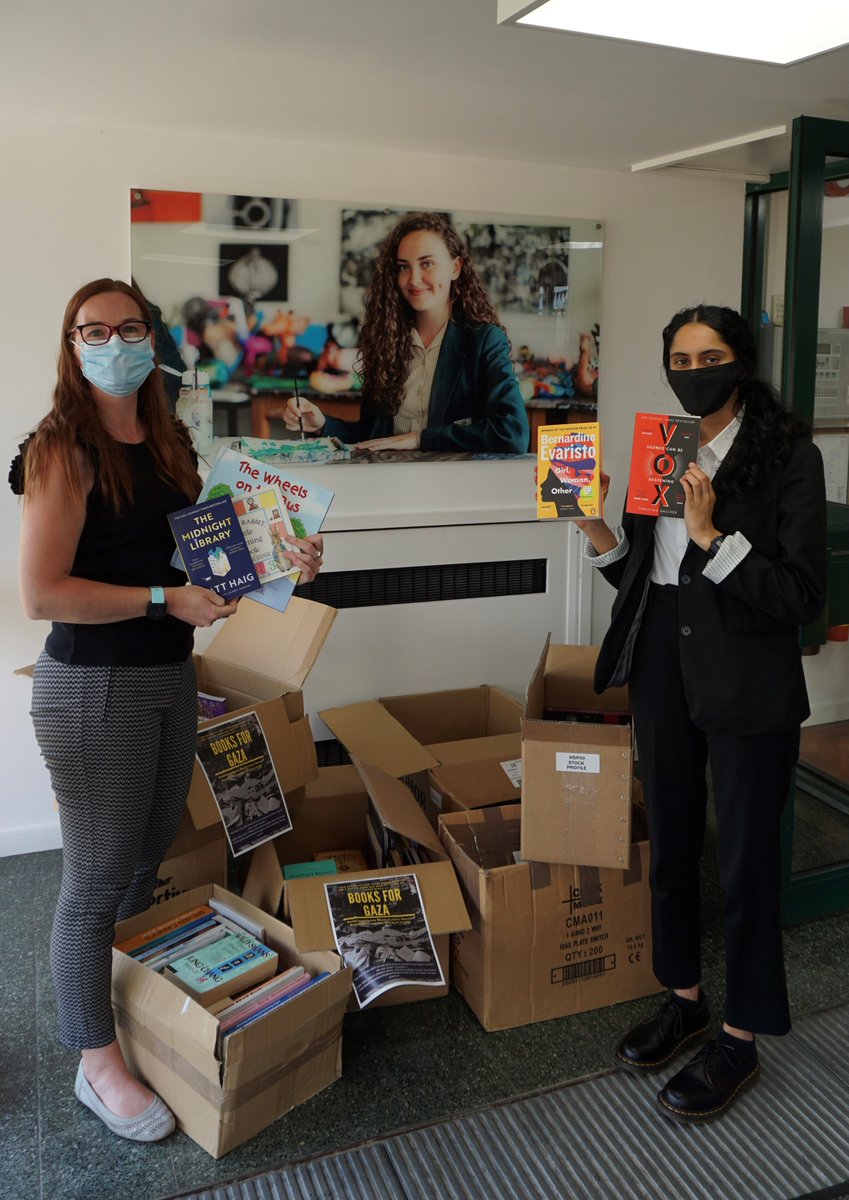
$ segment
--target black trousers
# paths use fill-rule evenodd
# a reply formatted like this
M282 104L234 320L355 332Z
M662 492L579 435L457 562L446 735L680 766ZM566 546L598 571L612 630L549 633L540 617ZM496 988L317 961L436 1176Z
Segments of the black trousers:
M707 734L691 722L683 687L678 646L677 587L651 587L632 662L630 689L641 773L649 818L654 974L669 988L691 988L701 980L700 867L706 816L706 765L710 764L718 832L718 871L724 894L723 916L726 950L726 1021L732 1026L757 1033L783 1035L790 1028L780 922L780 818L799 751L799 729L757 735Z

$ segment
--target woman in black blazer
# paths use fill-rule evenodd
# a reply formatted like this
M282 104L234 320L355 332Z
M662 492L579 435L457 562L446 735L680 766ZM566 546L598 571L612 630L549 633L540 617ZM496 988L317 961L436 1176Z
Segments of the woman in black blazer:
M681 482L685 497L684 520L627 515L613 530L602 521L579 521L588 538L587 557L618 590L597 662L596 691L628 681L650 832L654 971L672 993L653 1018L630 1030L615 1050L619 1064L638 1073L663 1070L683 1049L711 1037L708 1004L700 988L699 863L704 835L708 762L717 816L719 873L725 896L726 1003L723 1029L659 1091L658 1104L665 1116L682 1121L708 1120L722 1113L759 1074L755 1033L782 1035L790 1028L780 926L780 818L798 756L800 724L809 714L799 646L799 627L817 619L825 602L825 492L821 457L804 428L782 409L772 387L756 379L757 356L753 335L741 315L725 307L701 306L680 311L663 332L663 361L669 384L685 411L701 417L698 461L690 464Z

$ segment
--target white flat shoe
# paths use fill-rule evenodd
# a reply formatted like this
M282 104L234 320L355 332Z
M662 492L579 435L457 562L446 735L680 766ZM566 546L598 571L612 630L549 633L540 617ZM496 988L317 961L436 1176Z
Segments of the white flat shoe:
M143 1142L151 1142L163 1139L175 1130L175 1118L167 1106L158 1095L143 1112L133 1117L121 1117L115 1114L105 1106L86 1078L81 1059L75 1082L75 1094L79 1101L93 1112L116 1135L132 1140Z

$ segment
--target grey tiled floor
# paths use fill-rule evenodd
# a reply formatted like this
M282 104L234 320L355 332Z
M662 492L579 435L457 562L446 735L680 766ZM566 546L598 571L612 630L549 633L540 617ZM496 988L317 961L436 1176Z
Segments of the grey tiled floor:
M75 1100L72 1088L77 1058L57 1043L55 1011L47 961L47 946L60 869L59 851L0 859L0 907L2 911L0 993L3 1028L0 1079L0 1200L153 1200L344 1146L407 1126L446 1117L609 1067L612 1046L625 1028L651 1011L657 1001L650 999L505 1032L486 1034L458 994L434 1001L345 1016L342 1077L338 1082L217 1163L180 1132L158 1146L139 1146L116 1140ZM793 1012L799 1016L849 1000L845 965L849 960L849 915L787 930L785 940ZM709 864L705 880L704 983L717 1013L722 1008L722 954L718 923L719 894ZM712 863L712 846L707 846L706 863Z

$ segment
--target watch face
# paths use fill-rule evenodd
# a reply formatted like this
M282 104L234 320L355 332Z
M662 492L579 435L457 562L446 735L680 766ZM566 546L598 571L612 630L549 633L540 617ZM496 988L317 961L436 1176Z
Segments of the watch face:
M166 605L163 603L156 603L152 602L148 602L147 613L148 618L154 620L160 620L164 618L166 614Z

